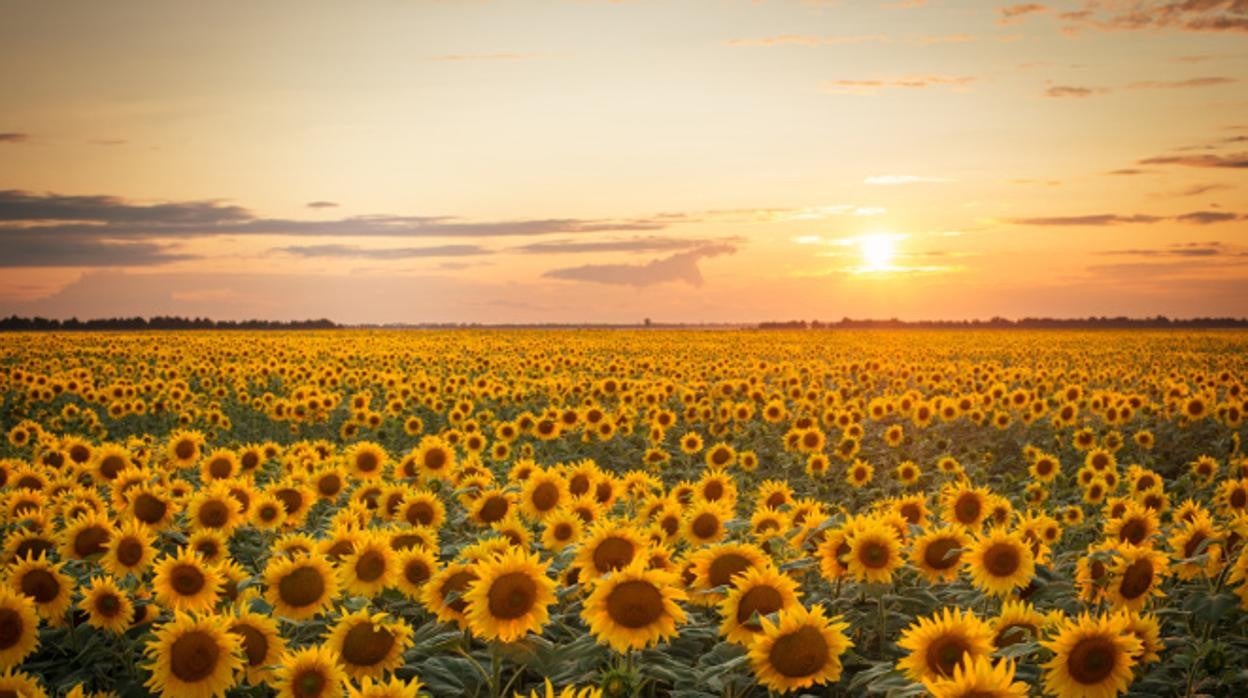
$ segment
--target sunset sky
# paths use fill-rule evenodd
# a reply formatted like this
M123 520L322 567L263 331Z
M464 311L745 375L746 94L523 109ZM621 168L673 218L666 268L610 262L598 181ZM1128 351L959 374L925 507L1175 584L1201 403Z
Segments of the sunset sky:
M852 317L947 318L1114 315L1248 315L1248 6L1243 0L1082 0L1000 5L982 0L783 1L713 0L393 0L373 2L0 2L0 313L68 318L163 314L273 319L328 318L342 322L719 322Z

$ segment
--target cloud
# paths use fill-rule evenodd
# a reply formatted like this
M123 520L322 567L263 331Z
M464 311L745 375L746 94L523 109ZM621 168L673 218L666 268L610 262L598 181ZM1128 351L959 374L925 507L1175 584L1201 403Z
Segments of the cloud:
M1183 189L1166 194L1166 196L1173 197L1185 197L1196 196L1215 191L1219 191L1233 189L1234 187L1224 184L1196 184Z
M1160 156L1139 160L1137 164L1150 165L1178 165L1190 167L1211 168L1224 168L1239 169L1248 168L1248 152L1223 156L1214 154Z
M921 89L944 86L956 89L964 88L977 79L971 76L927 75L918 75L897 78L861 80L839 80L823 82L822 91L829 94L873 94L883 90L898 89Z
M733 254L736 250L735 246L724 244L705 246L641 264L595 264L547 271L543 276L547 278L615 285L642 287L669 282L681 281L693 286L702 286L703 280L698 264L701 259L727 254Z
M926 176L906 175L879 175L875 176L870 176L864 179L864 184L873 185L897 185L917 183L946 183L956 181L948 178Z
M141 205L110 196L68 196L11 190L0 192L0 239L13 232L38 231L43 235L67 237L78 236L101 239L243 235L267 235L362 237L491 237L581 233L660 230L669 223L661 219L578 219L572 218L528 219L476 222L450 216L405 216L383 215L360 216L323 221L262 218L245 208L212 200Z
M315 201L307 202L306 207L315 209L334 208L339 206L337 202L322 200Z
M306 258L331 257L336 258L362 258L382 260L418 257L456 257L493 254L493 251L474 245L444 245L420 247L378 248L363 248L356 246L336 244L293 246L274 248L270 251L286 253Z
M512 248L512 250L527 254L555 254L617 252L660 252L704 248L711 245L741 242L741 238L725 238L717 240L703 238L697 239L666 238L653 236L624 239L592 241L581 241L564 239L538 242Z
M1106 174L1114 175L1127 176L1146 174L1152 174L1154 171L1135 168L1122 168L1107 172Z
M1046 97L1057 98L1083 98L1098 94L1104 94L1109 92L1107 88L1077 86L1055 85L1047 88L1044 93Z
M1124 215L1114 214L1094 214L1088 215L1023 218L1008 219L1009 223L1018 225L1041 226L1084 226L1089 227L1110 226L1126 224L1151 224L1166 221L1191 224L1210 224L1245 219L1242 215L1228 212L1206 211L1196 211L1173 216L1160 216L1145 214Z
M1223 242L1217 241L1203 242L1175 243L1161 248L1136 248L1104 251L1097 254L1115 256L1164 257L1209 257L1222 256L1241 257L1247 254L1241 249L1234 248Z
M1195 88L1229 84L1239 82L1236 78L1213 76L1206 76L1174 81L1145 81L1132 83L1127 86L1133 89L1166 89Z
M1245 217L1235 213L1219 211L1196 211L1179 215L1174 219L1179 222L1197 224L1210 224L1234 221L1244 219Z
M1059 18L1066 22L1063 31L1074 32L1084 29L1109 31L1157 30L1166 29L1195 32L1248 32L1248 4L1241 0L1136 0L1129 2L1118 0L1087 0L1084 9L1060 14Z
M29 133L13 132L0 132L0 143L21 143L28 142L31 137Z
M0 268L37 267L122 267L151 266L199 258L194 255L171 252L171 245L151 242L99 240L88 238L64 238L49 237L37 232L22 232L0 235L0 245L3 249L0 259Z
M1046 12L1050 9L1046 5L1035 3L1024 3L1020 4L1010 5L997 8L998 14L1000 15L999 24L1006 25L1019 21L1026 16Z
M94 139L87 142L89 143L87 144L101 146L117 146L129 144L129 141L122 139Z

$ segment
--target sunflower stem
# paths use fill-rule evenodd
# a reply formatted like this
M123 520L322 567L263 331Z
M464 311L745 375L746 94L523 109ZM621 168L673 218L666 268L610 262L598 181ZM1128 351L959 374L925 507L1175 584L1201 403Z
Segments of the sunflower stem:
M499 651L497 642L490 642L491 668L491 677L490 681L491 695L494 698L499 698L502 694L500 683L501 683L501 657Z

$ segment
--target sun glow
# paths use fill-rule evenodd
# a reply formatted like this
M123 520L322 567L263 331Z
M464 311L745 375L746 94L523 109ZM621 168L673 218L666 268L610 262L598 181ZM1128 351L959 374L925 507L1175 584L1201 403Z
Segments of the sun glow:
M892 268L896 252L894 236L885 234L872 234L859 238L859 246L863 262L862 271L885 271Z

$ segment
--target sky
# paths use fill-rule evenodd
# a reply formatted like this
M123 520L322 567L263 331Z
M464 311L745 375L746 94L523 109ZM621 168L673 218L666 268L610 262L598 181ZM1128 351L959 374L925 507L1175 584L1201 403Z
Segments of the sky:
M857 318L944 319L1093 315L1248 316L1248 4L1245 0L1054 0L1042 3L995 3L988 0L531 0L439 0L66 3L0 0L0 313L82 318L169 314L231 319L330 319L344 323L721 322Z

